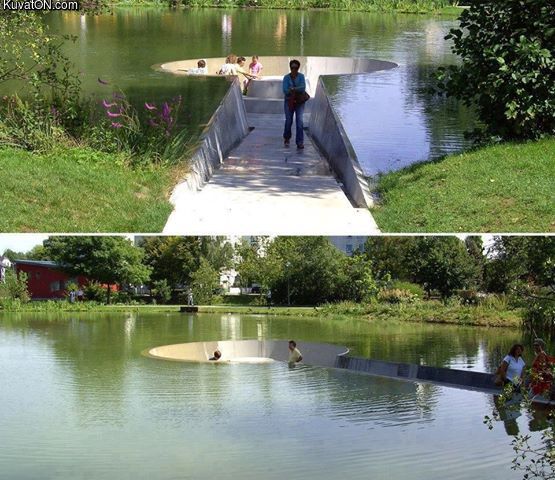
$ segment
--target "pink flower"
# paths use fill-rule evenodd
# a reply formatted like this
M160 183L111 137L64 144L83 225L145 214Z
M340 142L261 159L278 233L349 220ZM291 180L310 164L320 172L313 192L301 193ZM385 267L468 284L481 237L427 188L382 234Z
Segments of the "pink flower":
M146 102L145 103L144 105L146 109L152 111L152 110L156 110L158 108L154 105L152 105Z
M102 104L107 109L112 107L118 104L114 103L109 103L105 100L104 101L103 99Z
M121 128L124 126L121 123L117 122L112 122L111 125L113 128Z
M121 116L121 112L119 113L115 113L108 111L106 112L108 117L112 118L116 118Z

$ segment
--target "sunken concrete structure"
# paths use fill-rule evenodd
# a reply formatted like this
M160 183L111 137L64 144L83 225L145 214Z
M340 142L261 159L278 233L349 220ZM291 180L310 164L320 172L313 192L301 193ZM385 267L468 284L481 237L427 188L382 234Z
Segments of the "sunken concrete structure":
M267 363L273 361L287 362L289 353L287 340L228 340L224 341L200 342L179 344L156 347L149 350L146 354L151 357L169 360L195 362L206 362L214 364L223 363ZM337 367L339 357L346 355L350 351L346 348L329 344L321 344L305 342L299 342L298 347L303 357L303 364L327 367ZM223 354L218 361L210 361L209 359L217 349Z
M407 380L427 382L453 387L483 391L500 392L501 389L494 384L493 378L493 374L480 372L460 370L422 365L376 360L365 358L344 356L338 359L337 368L341 368L362 373L385 377Z
M328 368L344 369L351 372L395 379L403 381L430 383L442 386L477 391L495 395L499 395L503 390L494 384L494 375L490 373L460 370L447 368L370 359L350 356L348 348L329 344L303 342L299 340L297 345L303 357L303 364ZM178 344L156 347L144 352L148 357L166 360L217 364L236 363L269 363L275 361L288 362L288 340L227 340ZM538 395L531 398L532 402L545 405L555 405L555 401ZM209 361L215 350L219 350L223 356L217 361Z
M368 59L333 57L301 57L263 57L263 77L250 83L247 97L241 94L243 80L232 76L230 89L202 134L200 145L194 156L191 172L174 190L171 201L175 207L164 229L165 234L222 234L277 235L294 234L331 235L367 235L380 232L368 209L372 202L367 180L364 176L355 152L331 103L321 78L322 75L341 75L366 74L397 67L394 63ZM301 61L301 70L306 76L307 90L313 98L306 105L305 124L308 128L304 150L283 147L284 105L281 80L288 71L288 62L294 58ZM196 68L197 59L165 63L155 66L158 70L176 75L188 75L187 70ZM206 58L209 76L215 75L224 62L223 58Z

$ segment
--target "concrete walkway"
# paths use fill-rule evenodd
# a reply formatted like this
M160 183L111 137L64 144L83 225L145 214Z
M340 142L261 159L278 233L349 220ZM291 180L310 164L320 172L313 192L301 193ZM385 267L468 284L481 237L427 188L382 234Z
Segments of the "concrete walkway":
M353 207L330 170L328 163L319 153L309 137L305 135L305 150L297 150L293 142L290 148L283 147L282 133L284 120L283 114L252 114L248 115L248 124L255 129L232 151L206 185L199 191L182 190L174 198L175 207L164 229L164 234L219 235L367 235L379 232L376 224L368 209Z

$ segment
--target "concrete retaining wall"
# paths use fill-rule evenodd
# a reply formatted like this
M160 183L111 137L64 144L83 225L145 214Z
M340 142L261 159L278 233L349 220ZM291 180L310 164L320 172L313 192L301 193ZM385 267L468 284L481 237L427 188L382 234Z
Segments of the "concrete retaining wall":
M492 391L501 391L493 382L493 375L489 373L476 372L411 364L381 361L355 357L343 356L338 357L338 368L381 376L417 381L423 381L464 388Z
M206 184L212 175L213 171L221 165L229 152L239 144L249 132L246 109L243 100L239 78L234 77L231 86L201 135L198 148L193 155L191 161L190 171L186 178L177 185L170 200L173 204L181 192L185 191L198 190Z
M325 86L321 78L317 85L315 97L309 101L312 105L309 127L310 135L328 161L338 178L343 184L344 190L349 199L356 207L365 208L372 206L373 202L367 180L364 175L356 154L339 118L333 107Z

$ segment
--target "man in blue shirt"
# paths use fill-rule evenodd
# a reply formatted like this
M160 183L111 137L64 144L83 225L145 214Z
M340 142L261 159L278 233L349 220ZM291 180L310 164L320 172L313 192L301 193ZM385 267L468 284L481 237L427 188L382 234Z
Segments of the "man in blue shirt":
M293 116L296 115L296 143L298 149L304 149L303 112L304 114L306 84L304 75L299 72L300 64L299 60L292 60L289 65L291 72L283 78L283 92L285 97L284 106L286 120L283 137L285 146L289 146L290 140L292 136L292 130Z

